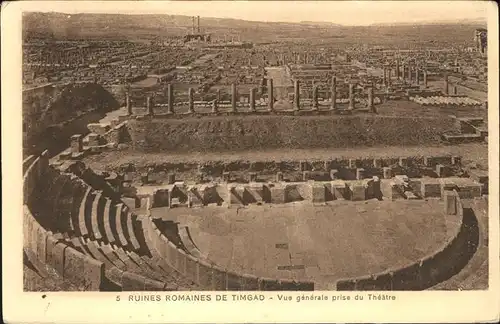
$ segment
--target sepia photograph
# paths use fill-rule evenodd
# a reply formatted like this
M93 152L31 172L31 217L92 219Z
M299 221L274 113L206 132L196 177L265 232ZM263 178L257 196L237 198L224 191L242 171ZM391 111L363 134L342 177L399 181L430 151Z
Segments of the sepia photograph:
M217 300L207 293L230 291L229 302L289 299L294 301L353 300L353 293L367 292L365 300L397 300L393 292L489 292L494 279L498 297L498 94L492 102L491 59L488 38L498 61L498 39L491 38L491 3L479 1L374 1L282 1L228 1L122 2L75 6L65 1L26 5L20 12L20 66L12 71L21 82L19 91L20 147L9 148L22 154L21 205L13 218L21 220L19 242L9 253L22 255L22 292L29 293L84 292L136 292L121 298L131 301L157 300L197 302Z

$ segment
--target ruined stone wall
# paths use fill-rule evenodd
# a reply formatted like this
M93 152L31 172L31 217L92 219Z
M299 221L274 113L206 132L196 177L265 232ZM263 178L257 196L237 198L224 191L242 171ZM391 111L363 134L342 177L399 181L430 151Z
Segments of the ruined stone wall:
M420 145L437 143L442 133L450 130L454 127L452 118L416 118L377 116L365 116L254 116L232 117L210 117L195 119L183 119L179 120L155 119L130 120L128 126L133 146L136 150L145 151L168 151L183 152L194 151L198 152L252 150L295 148L303 149L312 148L353 147L395 145Z
M31 210L35 207L34 196L38 194L35 189L40 186L40 182L51 182L55 184L57 180L65 177L49 166L48 153L44 152L39 158L28 157L24 162L25 171L23 177L24 202L23 211L23 249L27 254L35 256L39 262L52 268L66 280L77 286L80 290L91 291L108 290L109 285L116 287L124 291L136 291L169 290L166 284L129 271L123 271L115 267L106 265L102 262L80 252L55 236L51 230L55 230L42 225L39 220L56 218L59 213L55 207L63 203L64 199L58 199L48 195L49 203L54 209L33 210L38 216L35 218ZM71 185L77 185L84 182L76 177L66 176L70 179ZM73 194L72 190L69 194Z
M38 154L56 143L64 149L67 132L71 137L72 133L81 129L86 130L86 125L103 117L105 112L119 107L118 103L108 91L96 84L66 84L54 86L50 85L42 88L30 89L23 91L23 148L28 149L25 154ZM33 146L42 147L38 152L28 150Z
M35 255L41 263L49 265L59 273L64 279L72 282L83 290L90 291L99 291L104 277L104 264L101 262L79 252L54 238L51 232L47 230L38 223L30 210L30 208L26 203L23 207L23 248L29 251L29 254ZM33 192L28 188L34 188L36 181L41 181L48 165L48 160L46 154L32 161L34 162L27 169L24 175L24 199L25 203L31 201L30 196Z

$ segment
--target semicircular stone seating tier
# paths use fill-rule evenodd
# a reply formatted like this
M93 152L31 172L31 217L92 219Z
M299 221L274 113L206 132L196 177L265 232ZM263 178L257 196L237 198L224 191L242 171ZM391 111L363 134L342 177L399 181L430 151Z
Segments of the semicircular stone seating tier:
M144 240L142 228L142 220L129 209L123 202L114 200L106 196L99 190L95 189L73 174L65 173L48 165L47 155L26 162L31 166L26 166L24 181L25 191L25 206L27 210L25 218L25 249L29 248L36 253L44 246L44 255L37 256L40 260L54 262L61 261L62 265L54 267L68 280L79 276L74 272L81 271L80 275L84 277L88 275L80 269L71 269L72 264L82 264L91 259L96 260L103 270L98 281L101 282L92 290L106 290L110 287L126 290L176 290L176 284L193 286L193 284L184 280L171 269L160 267L159 256L151 253ZM37 233L27 233L36 227Z
M314 290L314 283L288 281L283 279L261 278L246 274L238 274L221 268L207 260L193 241L187 227L181 226L176 234L180 241L170 239L158 229L150 215L137 216L120 199L112 198L101 188L95 188L76 175L48 164L48 155L45 151L39 158L30 157L24 161L24 202L25 206L24 247L35 253L39 259L52 266L66 278L90 283L85 290L164 290L187 289L236 290ZM399 275L406 275L409 280L421 280L424 273L430 281L443 277L431 270L438 266L437 261L452 260L457 252L472 237L469 229L474 228L468 223L458 196L455 191L456 210L463 216L463 223L456 235L437 253L417 262L417 268L413 265L366 278L349 279L337 282L337 290L355 290L361 288L368 290L377 288L392 289ZM462 257L460 267L466 261ZM454 270L458 269L456 265L450 265ZM417 283L410 287L420 287Z

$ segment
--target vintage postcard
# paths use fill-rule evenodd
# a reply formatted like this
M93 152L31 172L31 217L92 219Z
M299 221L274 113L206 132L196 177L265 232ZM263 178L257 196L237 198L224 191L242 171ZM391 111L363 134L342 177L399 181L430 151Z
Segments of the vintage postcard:
M31 1L2 3L2 87L3 275L5 322L108 323L307 322L486 322L499 320L499 291L498 8L494 2L478 1L101 1Z

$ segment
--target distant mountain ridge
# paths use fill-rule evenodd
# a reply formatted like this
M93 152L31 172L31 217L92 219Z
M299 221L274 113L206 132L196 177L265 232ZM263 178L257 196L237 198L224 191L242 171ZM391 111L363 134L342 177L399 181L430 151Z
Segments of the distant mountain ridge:
M425 38L431 40L436 39L460 41L470 41L471 32L476 28L486 26L477 20L462 20L454 22L436 22L425 24L420 23L378 24L370 26L347 26L331 22L317 21L287 22L274 22L252 21L229 18L200 17L200 27L202 33L209 33L220 38L237 36L249 41L271 41L279 39L311 39L328 40L344 38L357 42L380 40L384 37L389 41L395 41L388 38L398 35L410 41L420 41ZM82 13L74 14L55 12L32 12L23 14L23 37L52 37L56 39L91 38L114 39L150 39L156 37L184 36L192 31L193 21L192 16L160 14L120 14Z
M482 25L487 26L487 20L480 18L473 18L471 19L446 20L432 20L416 22L410 22L388 23L379 23L371 24L370 26L400 26L423 25L448 25L459 24Z

